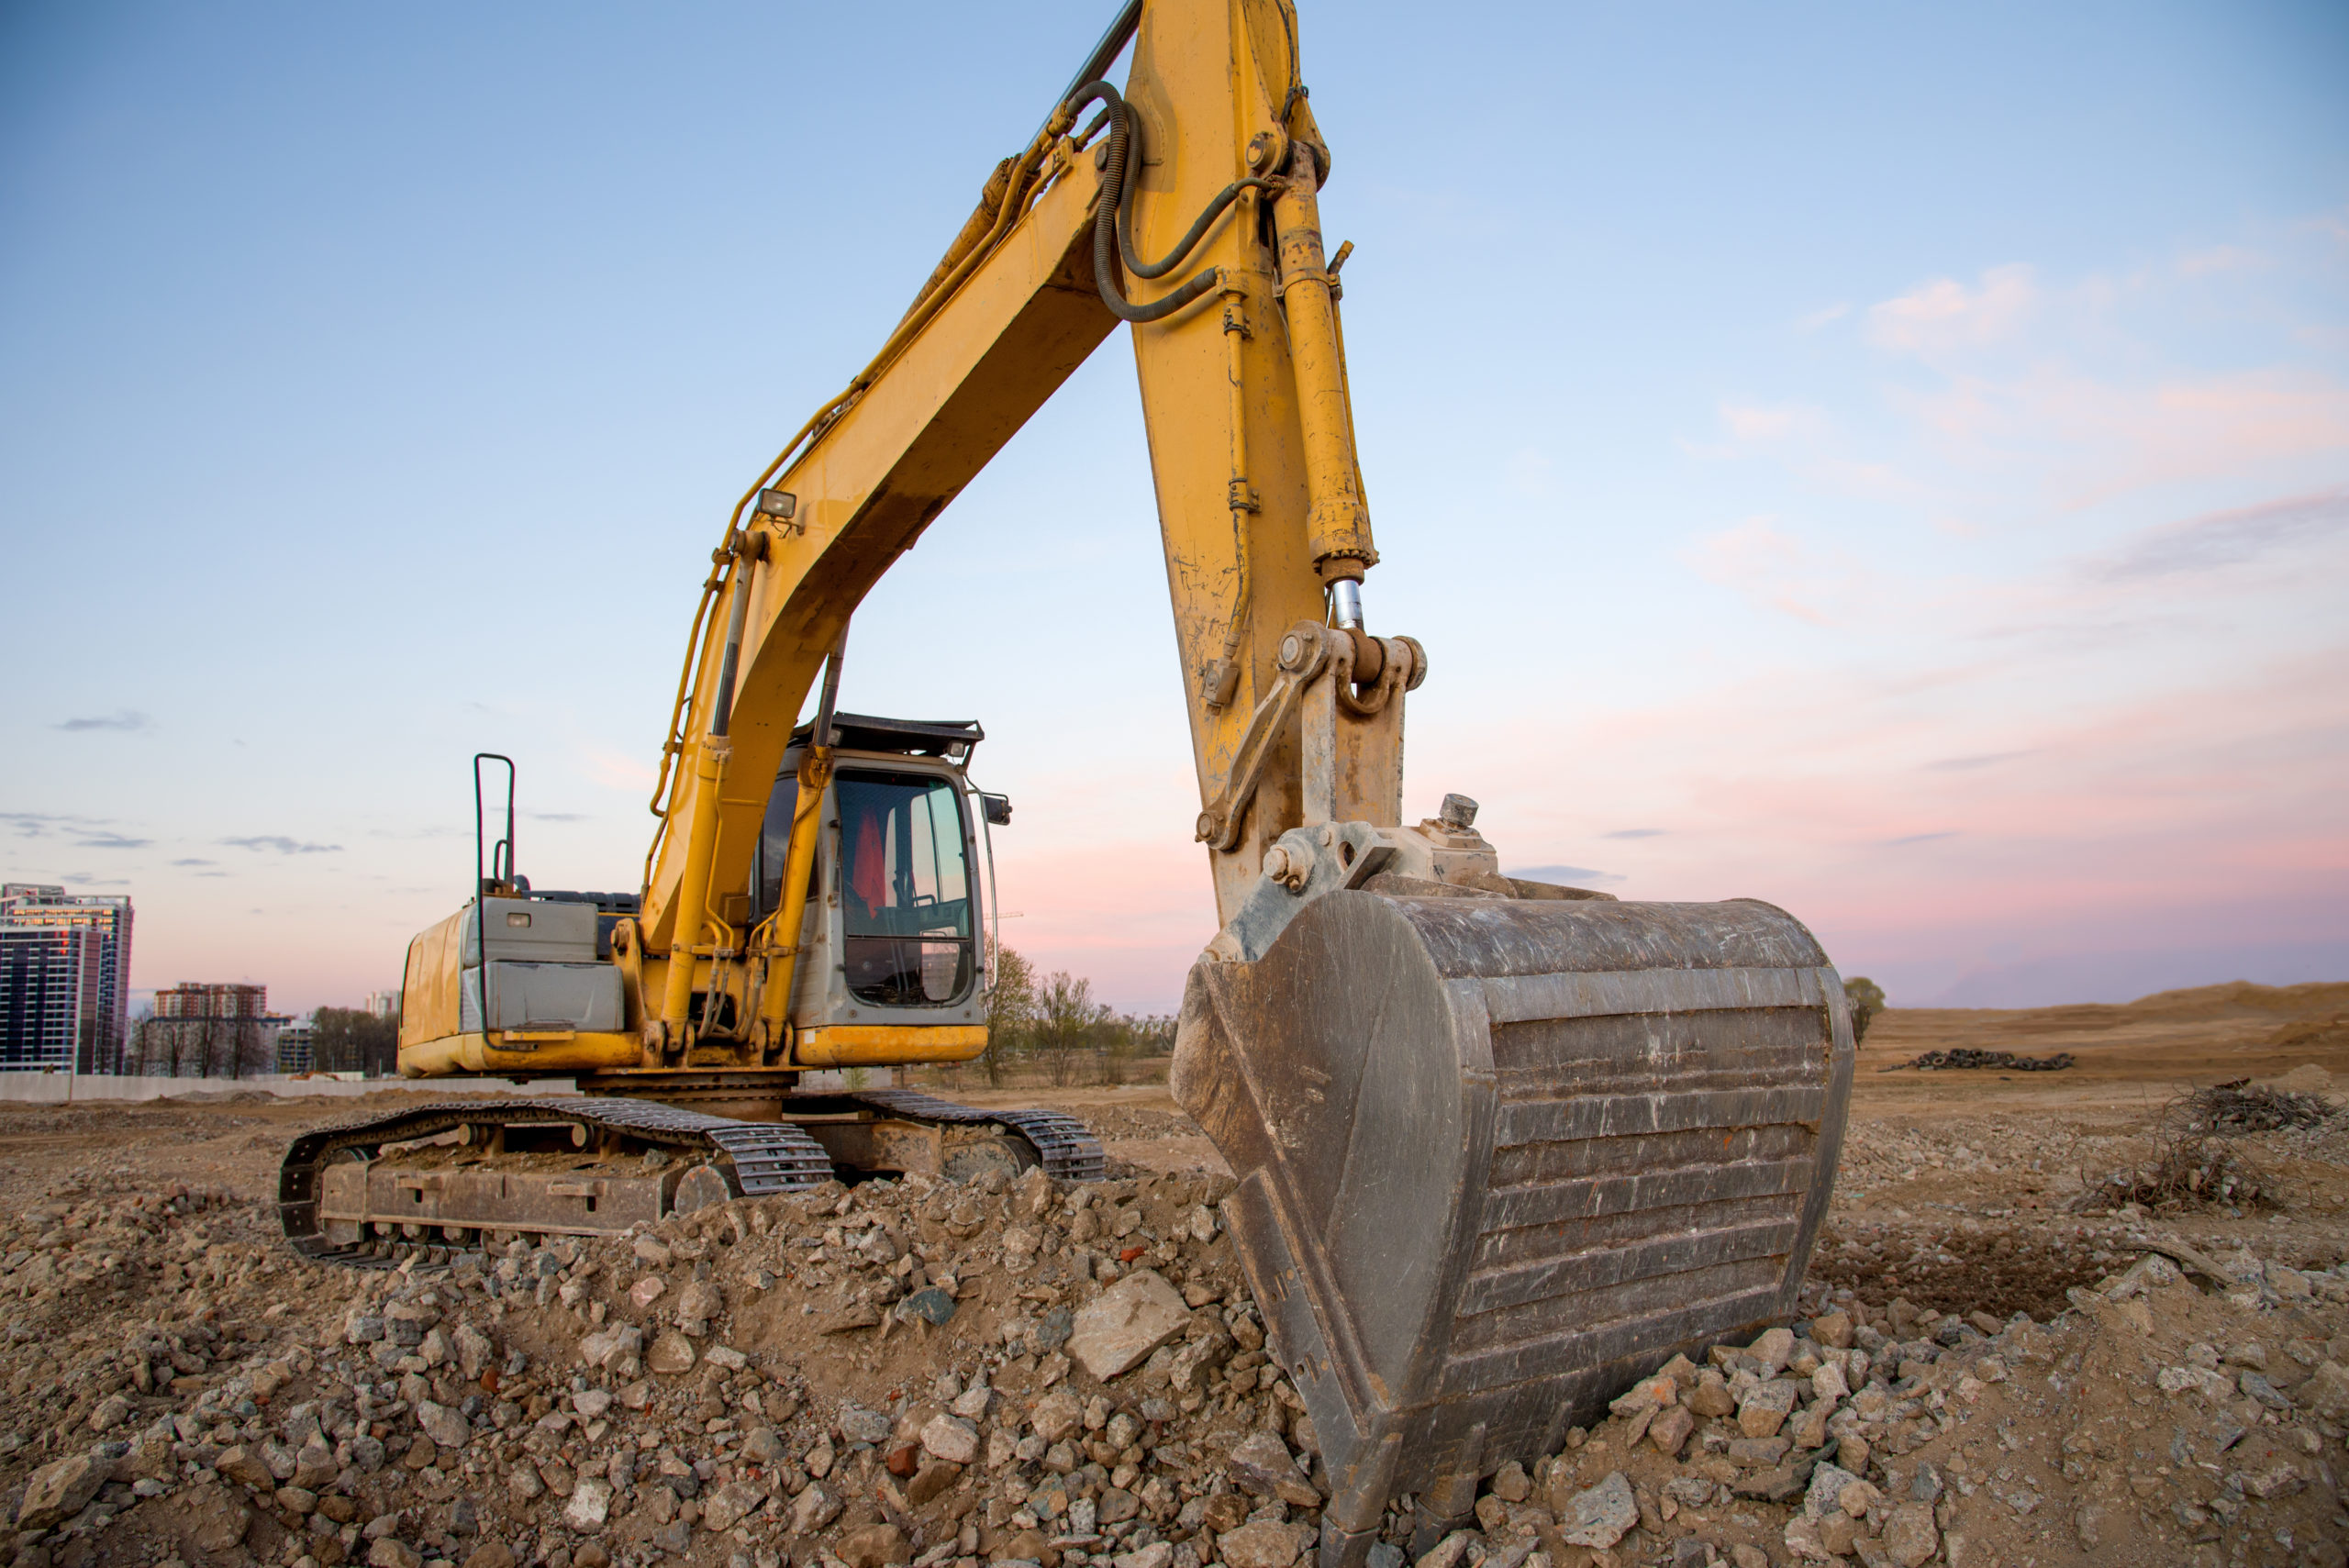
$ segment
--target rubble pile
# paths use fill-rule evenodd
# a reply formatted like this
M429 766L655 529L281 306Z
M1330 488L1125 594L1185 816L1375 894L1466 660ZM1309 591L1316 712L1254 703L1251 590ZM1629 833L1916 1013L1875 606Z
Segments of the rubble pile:
M353 1271L295 1258L257 1195L139 1184L127 1169L56 1184L0 1222L0 1566L139 1564L508 1568L687 1563L730 1567L1294 1568L1313 1555L1329 1482L1310 1420L1277 1365L1221 1226L1229 1177L1197 1171L1093 1183L883 1181L715 1207L618 1238L518 1242L440 1268ZM2335 1485L2349 1457L2349 1278L2340 1240L2236 1236L2202 1252L2165 1241L2151 1215L2026 1212L2011 1189L1971 1214L1837 1206L1796 1321L1656 1367L1554 1454L1518 1456L1487 1481L1471 1518L1431 1533L1408 1496L1394 1501L1373 1568L1553 1568L2136 1562L2340 1564L2349 1528ZM1979 1122L1920 1132L1854 1126L1855 1164L2037 1188L2030 1128ZM2192 1276L2147 1247L2199 1257Z
M2337 1113L2330 1100L2321 1093L2255 1084L2247 1079L2236 1079L2191 1092L2182 1108L2188 1124L2197 1130L2216 1135L2238 1137L2247 1133L2322 1126Z

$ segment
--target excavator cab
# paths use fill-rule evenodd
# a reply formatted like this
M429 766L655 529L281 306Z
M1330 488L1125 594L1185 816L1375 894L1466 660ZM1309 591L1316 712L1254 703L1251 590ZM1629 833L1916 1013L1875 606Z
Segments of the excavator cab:
M842 713L833 721L837 742L797 937L806 959L796 966L789 1006L794 1061L808 1066L856 1066L859 1057L886 1050L890 1060L967 1061L984 1049L988 952L980 924L993 899L983 883L992 865L990 828L1008 817L1008 802L973 794L966 773L970 754L985 735L977 722L916 722ZM770 794L747 895L753 926L776 918L786 904L784 884L799 795L801 763L814 738L812 724L796 729Z

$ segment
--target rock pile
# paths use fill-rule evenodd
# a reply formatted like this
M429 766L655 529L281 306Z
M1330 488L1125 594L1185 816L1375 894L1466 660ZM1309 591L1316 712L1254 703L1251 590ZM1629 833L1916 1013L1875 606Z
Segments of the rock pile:
M275 1239L273 1211L250 1198L111 1179L65 1185L0 1221L1 1568L135 1563L588 1568L677 1562L731 1567L1293 1568L1314 1552L1328 1482L1312 1424L1275 1361L1221 1226L1229 1178L1195 1172L1088 1184L885 1182L718 1207L614 1239L517 1243L443 1270L363 1272L300 1262ZM1457 1525L1428 1540L1413 1497L1394 1500L1373 1568L1552 1568L2136 1562L2340 1564L2349 1528L2335 1485L2349 1454L2349 1271L2215 1247L2204 1278L2153 1254L2146 1216L2050 1219L2071 1241L2026 1308L1997 1301L1990 1230L1903 1231L1877 1211L1844 1219L1795 1322L1661 1363L1555 1453L1511 1457ZM2019 1152L1967 1131L1947 1157L2027 1169Z

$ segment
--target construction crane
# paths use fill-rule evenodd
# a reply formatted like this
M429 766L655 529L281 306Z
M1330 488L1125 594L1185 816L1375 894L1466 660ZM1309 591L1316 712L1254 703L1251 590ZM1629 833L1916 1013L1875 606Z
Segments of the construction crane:
M1416 826L1401 820L1404 710L1431 662L1413 638L1373 632L1364 584L1377 562L1345 374L1339 253L1325 256L1318 200L1334 163L1308 97L1287 0L1137 0L1124 9L1024 148L994 167L976 206L881 350L740 494L702 588L652 804L661 821L635 894L534 892L514 867L510 763L502 839L476 759L477 885L463 910L416 939L407 958L398 1062L409 1076L573 1076L585 1096L436 1106L306 1136L289 1151L280 1187L286 1233L314 1257L359 1259L550 1233L608 1233L664 1214L864 1172L1098 1173L1099 1145L1066 1116L959 1106L904 1090L816 1086L806 1074L968 1060L985 1049L988 835L1010 809L969 784L976 724L889 721L835 711L849 624L861 600L1078 364L1128 323L1141 393L1200 800L1193 829L1211 869L1220 929L1187 976L1171 1084L1240 1178L1224 1217L1279 1356L1313 1420L1332 1489L1320 1530L1323 1568L1360 1563L1393 1495L1414 1494L1423 1533L1467 1518L1481 1476L1542 1452L1661 1361L1789 1314L1830 1195L1854 1051L1841 982L1807 929L1767 903L1645 904L1509 877L1462 795ZM1125 85L1102 77L1130 44Z

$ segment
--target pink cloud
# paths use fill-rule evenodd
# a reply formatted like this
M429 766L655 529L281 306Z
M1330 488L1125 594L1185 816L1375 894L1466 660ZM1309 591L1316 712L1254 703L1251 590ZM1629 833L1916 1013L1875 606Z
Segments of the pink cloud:
M1979 286L1972 289L1950 278L1936 279L1868 309L1869 339L1878 346L1920 355L1998 342L2015 334L2039 301L2040 294L2032 267L2012 263L1986 271Z

